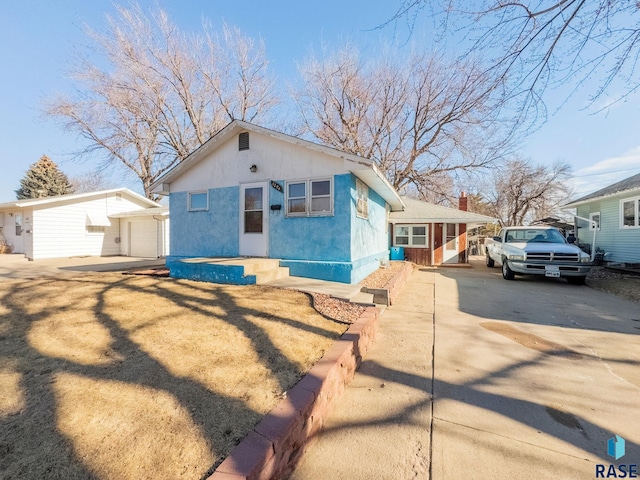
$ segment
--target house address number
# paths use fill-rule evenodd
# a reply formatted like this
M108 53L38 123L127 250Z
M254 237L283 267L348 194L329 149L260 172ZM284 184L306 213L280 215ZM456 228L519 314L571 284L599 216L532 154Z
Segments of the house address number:
M274 181L269 182L271 183L272 188L273 188L280 192L283 192L283 188L281 185Z

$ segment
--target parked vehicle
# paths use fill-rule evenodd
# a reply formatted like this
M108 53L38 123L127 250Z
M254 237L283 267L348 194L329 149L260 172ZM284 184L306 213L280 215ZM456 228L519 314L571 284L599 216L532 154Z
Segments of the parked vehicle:
M518 226L516 227L506 227L501 230L498 236L493 237L494 242L485 246L486 262L487 267L501 266L503 278L507 280L513 280L516 274L539 275L555 278L566 278L569 283L583 285L592 265L590 256L575 245L568 243L559 230L553 227L535 226L530 227Z

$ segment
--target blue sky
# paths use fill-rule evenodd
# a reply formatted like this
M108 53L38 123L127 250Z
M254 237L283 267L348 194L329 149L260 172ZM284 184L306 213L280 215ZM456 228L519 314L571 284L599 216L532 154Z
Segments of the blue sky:
M113 2L104 0L1 0L0 5L0 62L3 74L0 79L0 202L12 200L26 169L44 154L49 155L70 177L91 170L93 158L86 158L84 164L71 160L71 153L79 149L79 141L74 134L65 132L56 124L41 117L41 108L45 98L71 87L64 74L76 48L87 42L83 29L85 24L97 29L104 27L104 14L114 12ZM394 41L408 49L407 32L403 23L381 29L375 28L391 17L397 4L392 0L328 0L312 3L289 0L157 0L140 0L143 8L159 4L183 30L199 30L203 16L217 26L223 21L238 27L246 34L264 40L273 71L283 83L295 75L296 64L323 43L336 47L347 41L364 46L369 54L376 55L382 44ZM587 92L580 92L568 101L563 103L567 92L549 92L550 117L548 123L527 138L520 151L521 155L539 163L550 163L556 160L567 161L574 169L576 194L588 193L609 184L640 172L640 96L634 96L599 113L587 108ZM411 42L428 42L431 22L422 17L411 38ZM119 184L141 191L134 179L117 175L111 179Z

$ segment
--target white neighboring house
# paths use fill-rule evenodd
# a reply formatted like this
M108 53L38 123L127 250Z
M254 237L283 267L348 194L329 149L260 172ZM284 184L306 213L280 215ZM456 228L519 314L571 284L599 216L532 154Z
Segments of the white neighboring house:
M165 257L169 252L169 209L126 188L107 190L34 199L17 200L0 204L0 239L13 246L13 253L23 253L29 260L79 256L115 256L119 255L152 258Z

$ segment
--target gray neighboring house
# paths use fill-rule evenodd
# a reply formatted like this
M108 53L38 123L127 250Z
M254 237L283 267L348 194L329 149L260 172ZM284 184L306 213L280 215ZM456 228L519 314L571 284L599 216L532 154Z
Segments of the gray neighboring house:
M640 263L640 173L566 204L564 208L575 208L577 216L589 219L596 223L595 243L592 247L592 251L597 249L602 250L606 253L605 260L612 262L629 263ZM592 245L594 234L594 225L584 220L576 219L576 235L579 243Z

